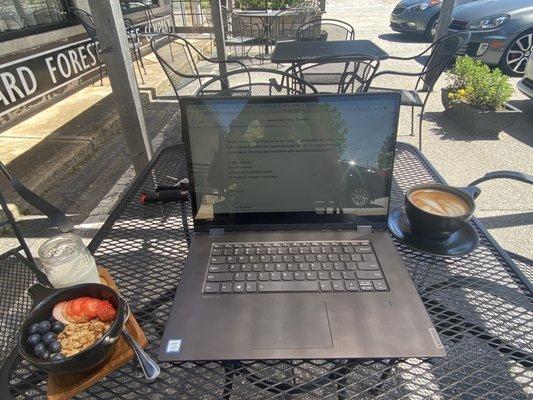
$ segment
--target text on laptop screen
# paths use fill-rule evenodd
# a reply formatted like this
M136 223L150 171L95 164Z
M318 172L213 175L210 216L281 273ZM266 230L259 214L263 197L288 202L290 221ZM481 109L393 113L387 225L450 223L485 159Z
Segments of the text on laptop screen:
M201 104L189 104L186 109L192 174L197 212L194 220L213 220L220 216L257 213L341 214L345 216L382 216L387 214L389 199L398 107L394 99L387 96L320 96L305 100L282 103L266 100L261 103L244 98L221 99L205 98Z

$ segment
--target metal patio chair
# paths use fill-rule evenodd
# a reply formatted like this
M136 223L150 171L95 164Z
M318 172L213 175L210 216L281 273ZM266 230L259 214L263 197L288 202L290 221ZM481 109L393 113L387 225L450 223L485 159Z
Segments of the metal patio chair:
M0 190L0 209L5 215L7 222L18 242L18 246L0 254L0 326L2 330L0 337L0 366L16 344L17 333L33 302L27 293L27 288L31 285L38 282L45 285L50 285L46 276L38 267L15 219L8 207L6 199ZM3 174L10 185L21 198L48 217L52 223L63 232L70 232L73 228L73 224L60 210L30 190L11 174L4 164L0 162L0 178Z
M224 75L214 77L202 85L193 96L258 96L317 94L317 90L313 85L297 76L276 69L256 68L249 68L244 70L232 71Z
M422 128L423 116L426 104L435 84L458 50L464 46L469 40L471 36L470 31L461 31L446 35L434 43L421 53L415 56L409 57L401 57L389 56L390 59L401 60L413 60L429 52L431 52L423 67L421 72L415 73L396 71L382 71L377 73L372 77L375 79L383 75L387 75L410 76L418 78L413 90L406 90L394 88L370 87L368 92L397 92L401 94L401 105L407 106L411 106L411 136L414 136L414 108L421 108L419 124L419 150L422 146Z
M143 76L139 67L139 61L145 75L147 74L141 54L140 49L140 42L137 31L134 24L132 20L128 18L124 18L124 23L130 46L131 50L134 52L137 66L139 71L139 75L143 84L145 83Z
M316 19L305 23L298 29L296 34L298 41L323 41L346 40L355 40L355 31L352 25L343 21L335 19Z
M152 37L150 41L151 48L168 78L175 92L177 98L179 99L179 91L185 86L196 81L201 86L205 79L210 79L218 76L218 73L204 73L199 71L196 60L209 63L213 65L218 65L221 63L232 64L236 64L239 68L246 69L245 64L237 60L231 60L223 61L208 57L203 54L193 45L187 40L175 34L166 34ZM159 39L164 39L165 44L162 46L158 46ZM184 83L184 79L189 81Z
M129 8L138 9L144 11L144 24L145 28L144 32L139 32L140 36L151 37L155 35L163 34L168 33L173 33L174 31L173 27L171 26L166 18L169 14L159 15L155 15L152 9L149 5L139 1L127 1L123 4Z
M85 11L80 9L71 7L69 10L80 23L83 27L88 35L92 43L96 53L96 56L99 67L100 84L103 85L103 66L98 45L98 39L95 26L94 21L91 15Z
M307 22L316 18L320 12L319 8L310 5L308 6L300 6L283 10L273 19L271 29L272 35L271 39L274 44L278 41L298 40L297 31Z
M239 57L237 47L240 47L241 51L241 57L244 59L251 59L248 55L255 45L259 45L259 58L263 57L262 49L265 39L265 27L258 24L253 21L252 17L244 16L231 11L227 13L229 17L227 21L228 27L226 34L225 42L227 46L233 46L235 53L235 57Z
M278 11L274 16L264 21L263 33L263 37L262 41L264 46L268 47L273 46L280 41L292 41L297 40L297 35L298 29L307 21L309 13L313 15L310 19L315 18L320 9L309 6L307 7L289 8ZM255 57L261 61L270 60L272 53L270 50L268 53Z
M376 73L380 64L380 60L376 57L368 55L357 56L326 58L320 58L308 63L296 64L290 67L286 72L291 73L312 84L317 88L324 87L320 92L339 93L360 93L368 91L368 85L372 80Z
M89 36L95 50L97 61L99 66L100 84L103 85L103 66L98 45L98 39L96 29L92 15L83 10L71 7L69 10L82 25ZM135 29L132 21L126 19L124 22L129 45L133 60L136 63L142 83L144 84L144 79L141 70L141 65L146 75L146 72L139 48L139 43L136 31L134 35L133 33Z

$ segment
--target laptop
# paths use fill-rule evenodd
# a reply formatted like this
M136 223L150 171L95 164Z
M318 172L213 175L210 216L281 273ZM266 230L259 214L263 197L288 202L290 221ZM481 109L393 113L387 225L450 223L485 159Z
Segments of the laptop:
M162 361L296 359L439 357L446 354L398 252L386 229L391 193L393 163L400 102L398 94L358 94L320 95L304 96L180 98L184 142L186 147L194 229L189 251L157 357Z

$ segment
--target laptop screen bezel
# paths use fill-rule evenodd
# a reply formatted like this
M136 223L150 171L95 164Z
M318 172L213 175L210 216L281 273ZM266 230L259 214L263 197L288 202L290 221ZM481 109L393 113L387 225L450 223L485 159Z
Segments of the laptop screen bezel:
M386 214L373 216L359 216L348 214L317 214L313 212L274 212L262 213L258 212L242 213L231 213L226 218L218 215L212 219L194 219L198 211L191 154L190 132L188 128L187 109L188 105L201 105L207 100L246 100L252 103L270 103L313 102L321 98L341 96L345 98L360 97L384 98L394 101L396 112L392 135L392 152L394 161L395 148L399 118L399 112L401 96L397 93L366 93L364 94L318 94L295 96L250 96L228 97L200 97L184 96L179 99L182 122L182 129L183 141L186 148L186 158L194 226L194 230L200 232L206 232L213 229L223 229L227 231L252 230L318 229L354 229L358 226L371 226L376 229L382 229L386 227L390 206L390 198L392 187L392 180L394 165L393 161L387 180L386 188L389 198Z

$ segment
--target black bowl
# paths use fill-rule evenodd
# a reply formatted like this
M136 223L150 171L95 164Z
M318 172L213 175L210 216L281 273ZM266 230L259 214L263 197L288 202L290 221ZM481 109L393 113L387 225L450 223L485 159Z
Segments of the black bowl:
M90 370L104 363L112 353L121 335L127 312L127 305L116 291L105 285L89 283L58 289L51 289L39 284L31 286L28 291L33 300L33 306L28 316L23 323L19 334L18 343L19 350L24 358L38 369L55 373L76 373ZM54 306L60 302L74 299L83 296L91 297L109 301L117 309L117 315L111 326L100 339L84 350L75 355L58 360L40 359L33 354L32 346L27 343L29 325L51 318Z
M475 204L474 200L480 192L477 187L460 188L439 184L422 184L414 187L407 191L405 198L405 211L411 225L412 230L419 235L434 239L446 239L463 227L466 222L470 220L475 210ZM425 211L419 208L410 201L410 194L421 189L434 189L450 193L464 200L469 206L469 211L460 216L445 216L433 214Z

